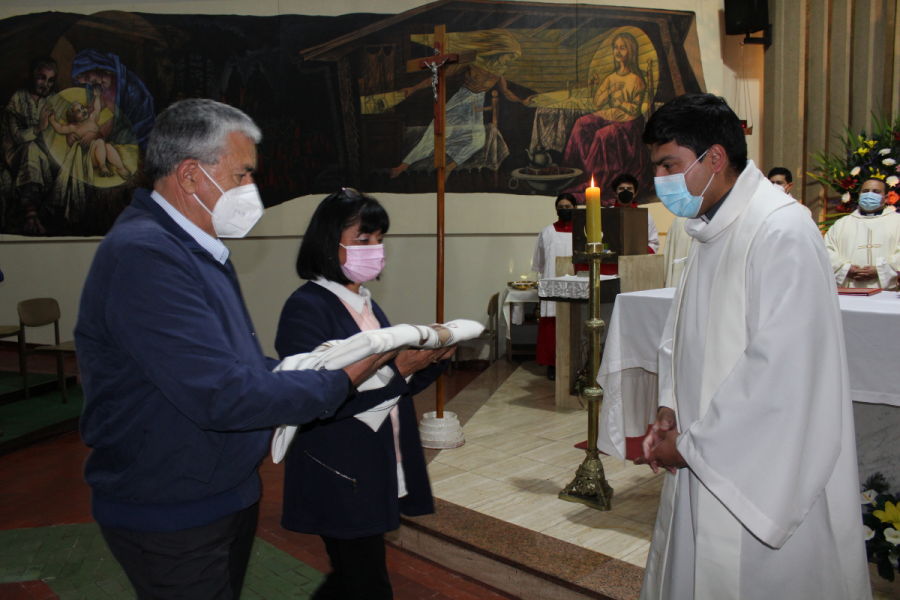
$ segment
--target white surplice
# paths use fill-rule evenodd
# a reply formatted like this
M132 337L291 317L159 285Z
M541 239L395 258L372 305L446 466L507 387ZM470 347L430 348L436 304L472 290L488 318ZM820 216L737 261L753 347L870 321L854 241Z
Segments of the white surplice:
M844 287L897 289L897 272L900 267L900 214L886 209L880 216L865 216L858 210L836 222L826 234L825 239L837 286ZM846 277L851 266L876 266L877 278L865 281L857 281Z
M655 254L659 253L660 244L658 230L652 217L648 209L647 211L648 223L648 246L653 252Z
M552 224L543 229L538 236L532 263L532 270L540 272L543 279L556 277L556 257L572 257L572 232L557 232ZM556 317L556 302L541 300L541 317Z
M817 228L799 204L778 193L751 161L714 217L708 223L701 218L688 220L686 230L694 238L685 272L672 304L659 352L659 404L676 410L679 432L677 447L689 466L673 475L666 474L641 594L642 600L673 600L870 599L871 593L861 526L854 424L840 311L827 253Z

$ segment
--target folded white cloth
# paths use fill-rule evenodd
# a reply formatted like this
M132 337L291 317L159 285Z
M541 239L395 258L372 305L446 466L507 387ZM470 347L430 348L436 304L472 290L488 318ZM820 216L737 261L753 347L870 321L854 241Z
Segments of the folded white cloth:
M337 370L348 366L374 354L382 353L405 347L436 349L478 337L484 331L484 326L475 321L461 319L451 321L442 325L426 326L400 325L374 330L363 331L344 340L334 340L323 343L312 352L286 357L274 371L311 369ZM282 461L296 433L297 425L283 425L276 428L272 443L272 458L276 464ZM400 398L396 397L355 416L376 432ZM390 367L384 366L358 387L358 391L369 391L384 387L392 379L394 372Z

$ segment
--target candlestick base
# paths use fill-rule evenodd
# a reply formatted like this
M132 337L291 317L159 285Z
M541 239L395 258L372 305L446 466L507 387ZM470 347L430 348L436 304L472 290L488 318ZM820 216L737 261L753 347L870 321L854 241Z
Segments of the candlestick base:
M601 511L609 511L611 507L611 500L613 496L613 488L606 482L604 469L597 450L586 450L587 456L577 470L575 478L558 495L559 499L570 502L582 504Z

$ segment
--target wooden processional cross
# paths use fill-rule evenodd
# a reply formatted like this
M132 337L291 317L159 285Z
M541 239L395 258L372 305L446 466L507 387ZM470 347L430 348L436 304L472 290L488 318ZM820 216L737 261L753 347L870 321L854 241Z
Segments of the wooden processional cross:
M446 25L435 26L434 41L434 56L422 59L414 59L407 62L407 72L414 72L422 70L430 70L434 104L434 162L437 173L437 280L436 303L436 323L444 323L444 240L445 234L444 219L446 150L446 124L445 65L456 63L465 63L474 62L475 52L455 53L444 53L447 46ZM436 418L443 418L443 377L436 382Z

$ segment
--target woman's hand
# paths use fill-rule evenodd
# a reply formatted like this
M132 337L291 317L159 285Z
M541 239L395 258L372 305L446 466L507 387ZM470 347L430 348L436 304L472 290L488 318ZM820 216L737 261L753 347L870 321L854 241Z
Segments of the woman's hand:
M375 354L348 366L343 368L345 372L351 380L353 386L357 387L375 374L384 365L397 357L399 352L397 350L379 354Z
M399 371L401 376L405 377L422 370L433 364L445 359L452 355L456 349L456 345L450 347L433 350L425 350L409 349L402 351L396 359L395 363Z

